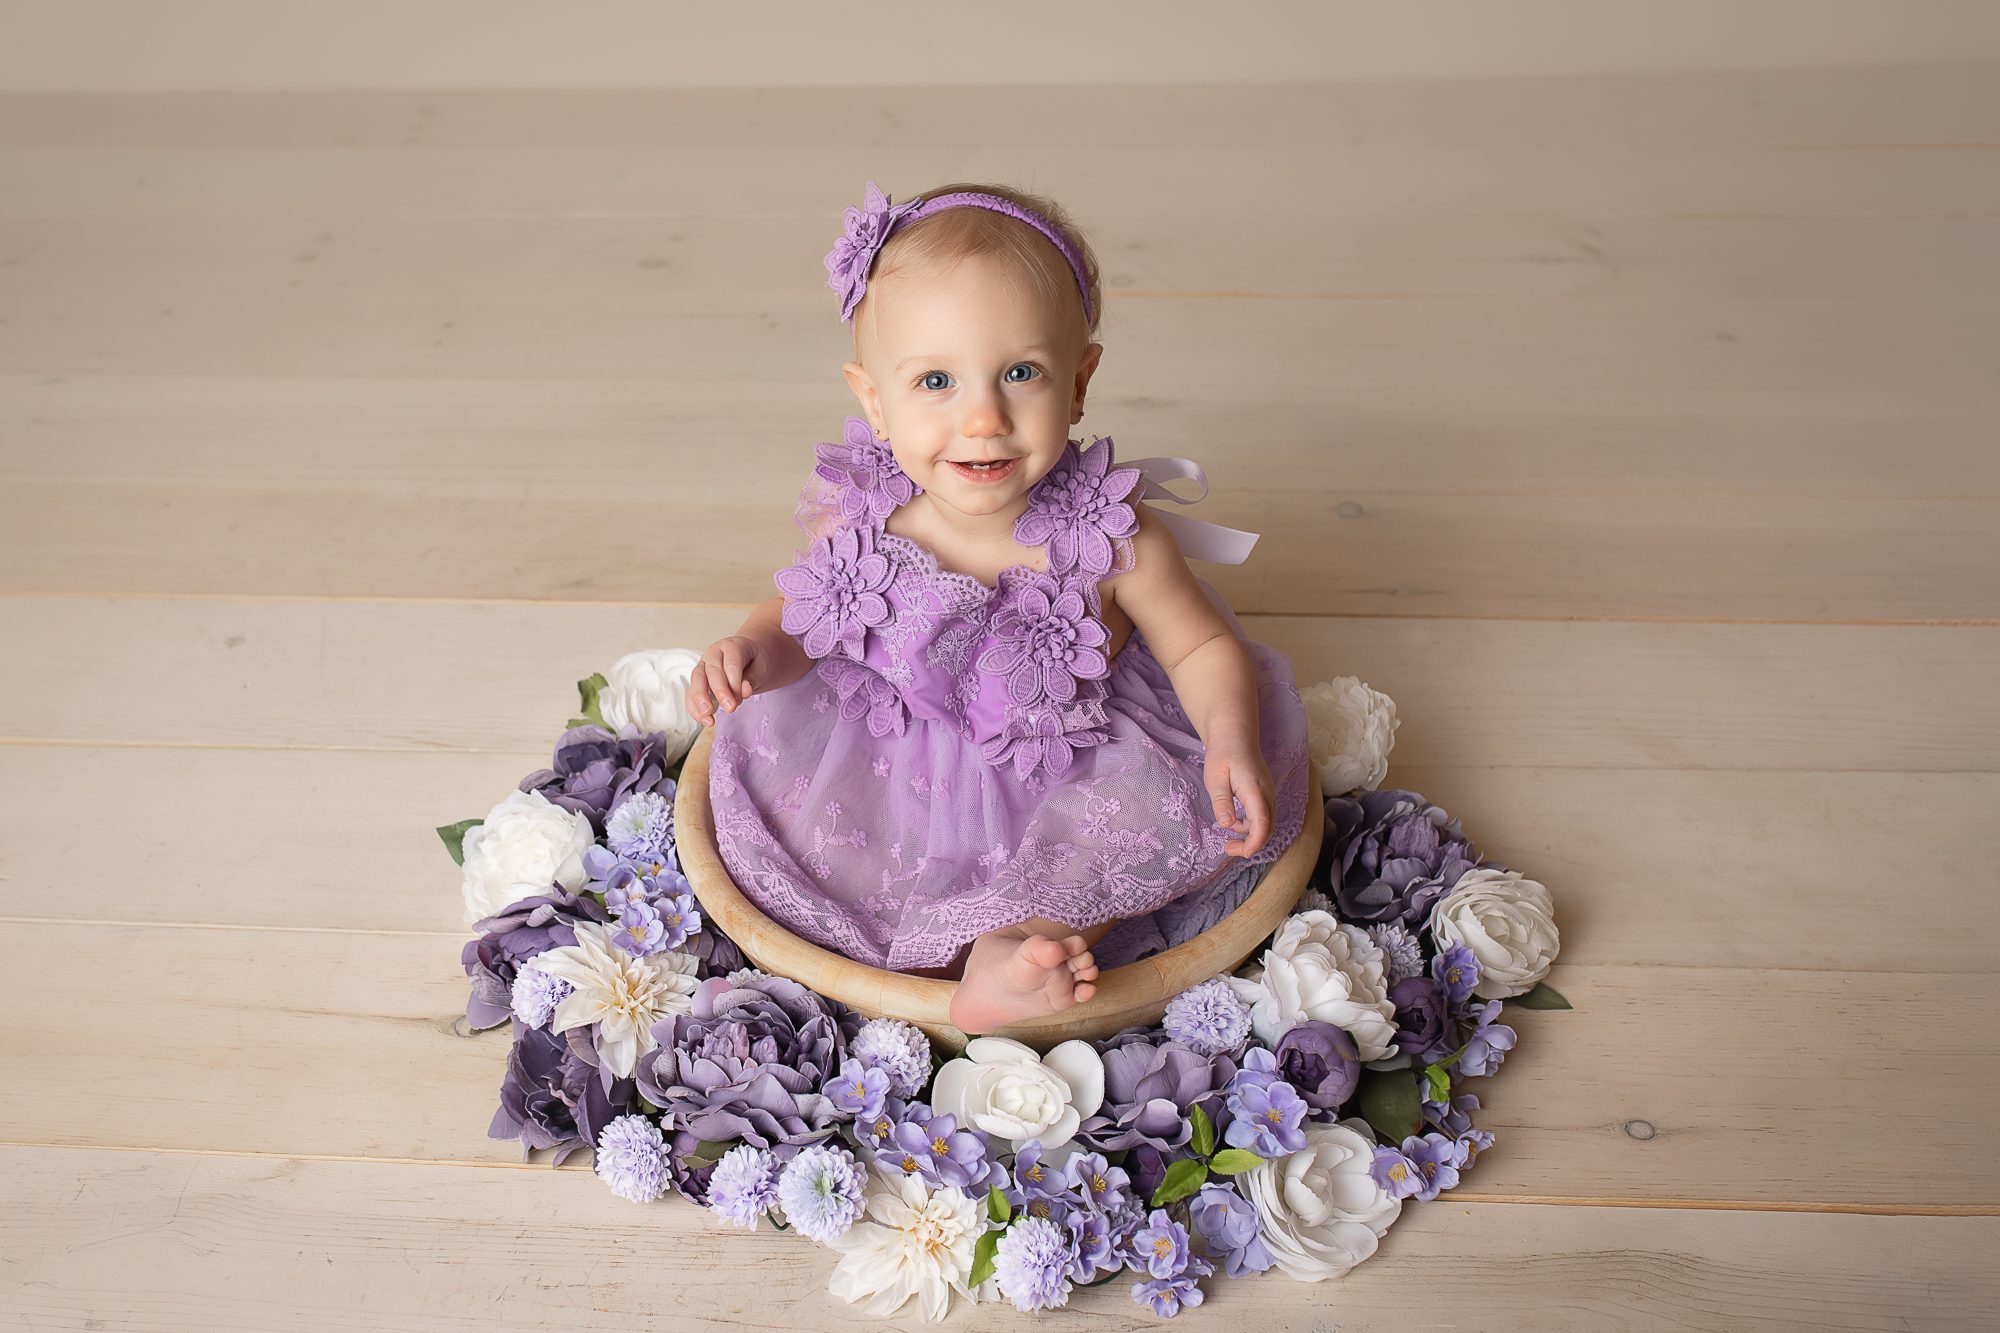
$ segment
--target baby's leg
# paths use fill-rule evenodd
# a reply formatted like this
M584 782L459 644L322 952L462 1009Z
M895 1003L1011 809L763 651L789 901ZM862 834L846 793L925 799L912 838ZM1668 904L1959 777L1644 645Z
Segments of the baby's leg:
M974 940L963 960L963 977L952 998L949 1018L962 1032L975 1033L1066 1009L1093 996L1098 970L1089 949L1118 924L1114 921L1080 929L1044 918L1032 919L987 933Z

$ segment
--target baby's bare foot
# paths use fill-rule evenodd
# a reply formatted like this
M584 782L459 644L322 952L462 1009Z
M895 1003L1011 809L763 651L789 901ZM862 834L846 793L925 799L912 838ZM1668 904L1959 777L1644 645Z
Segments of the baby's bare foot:
M963 1032L974 1033L1061 1011L1093 997L1098 969L1082 935L1072 935L1060 940L1045 936L1013 937L995 933L975 941L950 1007L950 1020Z

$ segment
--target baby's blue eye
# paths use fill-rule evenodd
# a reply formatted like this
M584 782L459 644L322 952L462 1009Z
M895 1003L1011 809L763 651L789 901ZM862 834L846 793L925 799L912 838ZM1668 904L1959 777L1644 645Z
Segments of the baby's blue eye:
M932 383L933 379L939 377L949 380L949 376L946 372L935 371L926 373L918 382L918 387L932 391L941 391L946 385ZM1040 368L1032 363L1016 363L1008 372L1010 378L1013 370L1022 369L1029 370L1032 375L1041 373ZM1007 383L1027 383L1029 379L1008 378Z

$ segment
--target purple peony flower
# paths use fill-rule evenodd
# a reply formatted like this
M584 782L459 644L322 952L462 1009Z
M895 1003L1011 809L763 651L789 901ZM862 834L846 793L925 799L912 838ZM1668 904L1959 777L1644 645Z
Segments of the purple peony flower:
M848 207L843 214L844 233L823 260L829 275L827 286L839 295L842 319L851 322L855 310L865 294L869 269L877 253L901 218L921 205L921 200L893 205L872 180L867 183L863 208Z
M1032 1216L1015 1221L1001 1237L995 1251L995 1273L1002 1293L1023 1313L1066 1305L1072 1287L1071 1272L1077 1258L1076 1241L1064 1226L1045 1217Z
M841 514L846 520L881 520L922 491L899 467L889 446L874 437L871 425L864 418L849 416L844 422L842 442L816 444L815 474L840 487Z
M1255 1207L1228 1186L1211 1182L1203 1185L1189 1205L1190 1226L1210 1258L1220 1261L1225 1275L1233 1278L1251 1275L1271 1268L1276 1261L1261 1239L1259 1218Z
M547 950L576 945L574 926L579 920L602 924L609 919L603 907L587 895L574 895L553 885L548 893L518 900L498 914L480 920L474 928L482 933L462 946L461 962L470 984L466 1015L469 1028L481 1031L507 1021L512 1014L513 989L521 964Z
M1188 988L1169 1001L1161 1025L1167 1035L1204 1054L1226 1053L1240 1050L1251 1033L1251 1009L1234 991L1223 977L1216 976Z
M839 699L840 717L846 721L864 720L871 736L902 735L907 727L908 710L899 691L874 668L841 656L827 656L816 664L817 673L834 688Z
M885 594L893 582L894 569L887 557L876 550L873 530L866 526L849 526L815 540L806 558L780 571L773 578L785 598L780 624L786 632L800 636L803 649L812 658L823 659L839 648L858 660L863 653L866 629L888 625L892 615Z
M1336 1111L1356 1094L1361 1066L1357 1044L1351 1034L1333 1024L1318 1020L1307 1020L1293 1026L1279 1038L1274 1057L1282 1077L1310 1107L1320 1111Z
M979 670L1006 674L1008 694L1014 704L1026 708L1047 698L1061 704L1077 697L1077 679L1097 680L1109 675L1109 660L1103 650L1109 636L1104 624L1093 616L1081 591L1046 572L1033 572L1015 586L1015 591L989 623L995 642L976 660Z
M651 1029L658 1048L640 1058L635 1073L639 1091L673 1117L670 1123L701 1141L721 1143L737 1140L774 1151L782 1163L806 1145L831 1136L840 1117L837 1108L819 1089L844 1057L847 1026L824 999L789 979L760 976L737 985L724 978L709 978L697 988L690 1012L665 1017Z
M576 1150L594 1145L603 1128L618 1116L636 1109L632 1079L617 1079L607 1090L596 1067L585 1061L572 1043L541 1030L529 1028L516 1021L498 1108L489 1128L489 1138L519 1140L523 1146L523 1161L530 1160L533 1149L555 1148L554 1165L559 1165ZM583 1027L571 1031L588 1033Z
M1206 1055L1141 1026L1128 1028L1097 1044L1104 1060L1105 1092L1101 1108L1081 1123L1076 1138L1081 1146L1103 1152L1131 1149L1125 1164L1142 1199L1151 1197L1161 1181L1170 1156L1184 1154L1191 1137L1190 1108L1199 1103L1219 1133L1227 1129L1226 1087L1239 1069L1228 1054Z
M1322 856L1342 918L1359 925L1394 921L1414 929L1423 926L1434 903L1447 893L1465 871L1476 868L1475 849L1463 836L1458 822L1414 792L1391 789L1361 793L1359 798L1337 796L1326 800L1328 835Z
M1426 975L1403 979L1388 990L1388 998L1394 1006L1397 1025L1396 1042L1399 1051L1428 1063L1449 1055L1459 1046L1459 1025L1454 1022L1452 1010L1436 981Z
M566 730L556 746L552 768L534 772L520 782L522 792L538 791L552 803L588 817L598 838L605 835L607 813L633 794L658 791L669 783L664 756L665 734L656 732L643 736L619 737L602 727L588 724Z
M1078 568L1094 582L1110 570L1115 558L1111 538L1133 536L1139 528L1136 514L1126 498L1143 479L1137 468L1113 468L1113 441L1106 436L1080 452L1075 441L1070 441L1058 463L1029 491L1029 507L1015 523L1014 539L1025 546L1047 545L1050 571L1060 576Z

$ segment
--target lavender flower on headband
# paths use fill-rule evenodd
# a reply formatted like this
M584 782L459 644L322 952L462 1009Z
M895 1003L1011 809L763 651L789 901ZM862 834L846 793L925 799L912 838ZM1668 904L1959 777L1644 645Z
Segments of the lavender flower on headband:
M913 202L893 206L871 179L867 184L863 208L847 207L843 217L844 234L825 257L824 264L830 276L827 285L841 296L841 318L850 321L866 290L868 271L876 253L886 241L894 224L921 205Z

